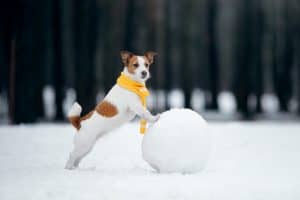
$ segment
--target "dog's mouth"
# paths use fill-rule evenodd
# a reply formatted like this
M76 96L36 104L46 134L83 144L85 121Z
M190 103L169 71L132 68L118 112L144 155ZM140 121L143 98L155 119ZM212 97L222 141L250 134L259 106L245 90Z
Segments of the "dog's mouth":
M142 74L141 77L142 79L146 79L147 78L147 74Z
M143 79L147 79L148 78L148 74L149 76L151 75L146 72L145 73L141 73L141 78Z

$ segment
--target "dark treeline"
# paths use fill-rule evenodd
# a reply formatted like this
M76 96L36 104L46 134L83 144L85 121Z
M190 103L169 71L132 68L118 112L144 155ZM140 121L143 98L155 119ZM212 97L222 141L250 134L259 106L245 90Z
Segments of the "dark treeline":
M63 102L67 89L74 88L78 101L83 105L85 113L94 106L97 94L107 92L114 83L122 68L119 56L120 49L142 54L147 50L157 51L159 55L152 69L152 78L150 87L156 91L164 91L163 96L174 89L181 89L184 93L184 107L191 107L191 100L194 89L201 89L205 95L206 109L218 110L218 94L222 91L232 91L236 99L237 109L246 118L251 118L254 114L262 112L261 98L264 93L275 93L278 98L281 112L289 111L289 101L294 98L300 105L300 0L175 0L59 0L7 0L0 3L0 92L8 97L10 118L13 123L32 122L45 117L42 94L45 86L50 85L55 89L56 120L63 120ZM249 106L249 99L254 96L256 100L255 108ZM156 106L156 110L163 110L170 107L167 100L163 107Z

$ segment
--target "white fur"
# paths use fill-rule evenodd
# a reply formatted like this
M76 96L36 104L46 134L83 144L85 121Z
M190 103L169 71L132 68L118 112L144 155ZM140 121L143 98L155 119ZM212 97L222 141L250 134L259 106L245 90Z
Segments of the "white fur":
M88 119L81 122L81 127L74 137L74 148L66 165L66 169L72 169L76 168L83 157L90 152L98 138L99 138L110 131L133 119L136 114L150 122L154 122L159 119L159 115L154 116L146 109L142 105L139 96L134 93L127 90L117 85L115 85L109 92L105 97L104 100L109 102L116 106L118 113L116 116L110 118L102 116L96 112ZM139 59L140 65L136 70L136 74L130 74L125 66L123 72L129 76L133 79L140 82L145 82L149 77L149 73L148 69L144 66L144 60L141 56ZM81 106L75 103L72 107L69 115L74 116L73 114L77 114L81 112ZM142 70L147 70L148 74L146 78L142 79L140 74Z
M76 101L72 106L68 114L68 117L80 116L81 112L82 112L82 108Z

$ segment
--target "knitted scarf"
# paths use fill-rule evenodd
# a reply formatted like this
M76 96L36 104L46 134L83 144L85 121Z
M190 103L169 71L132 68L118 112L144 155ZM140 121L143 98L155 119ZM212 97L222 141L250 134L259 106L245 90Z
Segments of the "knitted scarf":
M139 96L143 106L146 110L146 99L149 94L150 94L144 83L141 83L133 80L122 72L120 76L119 76L117 80L117 84L121 87L130 91L138 95ZM140 133L143 134L144 134L146 130L147 122L145 119L141 119L140 122Z

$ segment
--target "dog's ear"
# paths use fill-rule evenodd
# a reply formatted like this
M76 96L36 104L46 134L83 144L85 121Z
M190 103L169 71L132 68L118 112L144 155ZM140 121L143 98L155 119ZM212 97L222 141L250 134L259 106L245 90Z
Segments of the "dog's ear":
M144 55L148 60L150 64L152 64L154 60L154 56L158 55L157 54L156 52L151 51L147 51Z
M128 51L121 51L120 53L122 61L125 66L127 66L129 62L129 60L134 54Z

